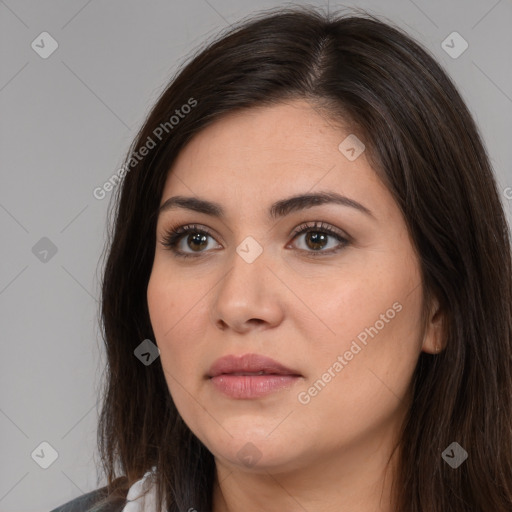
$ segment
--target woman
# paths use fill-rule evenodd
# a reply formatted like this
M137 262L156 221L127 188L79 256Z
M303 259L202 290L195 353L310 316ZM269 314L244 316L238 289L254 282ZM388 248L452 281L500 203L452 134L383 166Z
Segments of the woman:
M109 365L98 440L109 485L69 504L71 510L269 511L504 512L512 510L512 272L509 234L489 160L473 119L452 82L428 53L402 31L371 16L326 16L308 8L268 12L232 29L193 58L174 79L158 101L133 144L123 169L102 289L102 316Z

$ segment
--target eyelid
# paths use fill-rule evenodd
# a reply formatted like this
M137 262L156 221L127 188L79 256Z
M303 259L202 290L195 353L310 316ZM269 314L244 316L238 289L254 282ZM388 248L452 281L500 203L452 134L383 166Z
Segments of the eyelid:
M216 236L210 228L196 223L190 223L188 224L178 224L170 226L166 228L163 235L160 240L160 242L163 246L176 254L194 255L194 253L189 253L178 250L176 246L184 236L190 233L202 233L216 240ZM196 254L201 256L201 252Z
M298 234L302 234L304 231L317 229L317 230L322 232L326 232L334 236L338 236L348 241L352 241L352 238L344 231L336 227L325 221L311 221L307 222L304 222L295 228L291 235L294 239Z

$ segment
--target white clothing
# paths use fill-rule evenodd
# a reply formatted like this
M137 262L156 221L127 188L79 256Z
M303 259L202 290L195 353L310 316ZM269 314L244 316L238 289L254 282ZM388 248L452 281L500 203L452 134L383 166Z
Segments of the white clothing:
M122 511L123 512L156 512L156 484L153 478L156 467L151 468L153 469L144 474L143 478L137 481L130 487L126 498L128 501ZM150 488L149 493L145 496L141 496L142 492L148 490L146 489ZM166 508L165 505L162 512L165 512Z

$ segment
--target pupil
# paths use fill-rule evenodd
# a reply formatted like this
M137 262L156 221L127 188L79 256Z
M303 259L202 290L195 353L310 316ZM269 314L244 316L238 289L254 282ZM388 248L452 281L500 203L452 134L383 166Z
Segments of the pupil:
M314 246L315 247L311 247L315 249L320 249L325 246L326 239L326 235L322 233L316 232L308 232L306 238L306 242L311 241Z
M203 246L207 246L207 236L203 234L199 233L195 233L197 234L189 235L188 240L188 242L192 242L195 244L199 244ZM194 246L199 249L203 248L205 248L198 245ZM191 247L195 250L193 246Z

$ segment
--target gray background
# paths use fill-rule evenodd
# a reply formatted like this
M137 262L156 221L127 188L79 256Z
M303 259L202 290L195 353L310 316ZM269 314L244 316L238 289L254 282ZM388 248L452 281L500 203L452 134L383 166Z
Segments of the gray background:
M148 111L178 65L200 43L232 23L254 11L291 3L247 0L127 1L70 0L66 1L0 0L1 65L0 70L0 138L1 158L0 225L2 233L0 281L0 304L3 354L0 371L0 512L48 510L74 497L106 483L97 479L96 427L98 412L97 396L104 359L97 318L101 255L105 238L107 206L111 193L103 200L93 198L93 188L100 186L119 168L130 143ZM391 19L429 48L456 82L482 132L497 175L508 217L511 213L512 161L512 58L512 5L511 0L400 0L329 3L330 10L354 4ZM440 44L455 30L470 44L467 50L456 59L449 56ZM43 31L49 32L59 45L57 50L44 60L30 45ZM50 450L38 446L45 440L59 453L57 459L45 470L34 461L49 458ZM58 251L44 260L36 248L48 247L47 237ZM309 2L327 8L327 2ZM40 459L30 457L35 449Z

